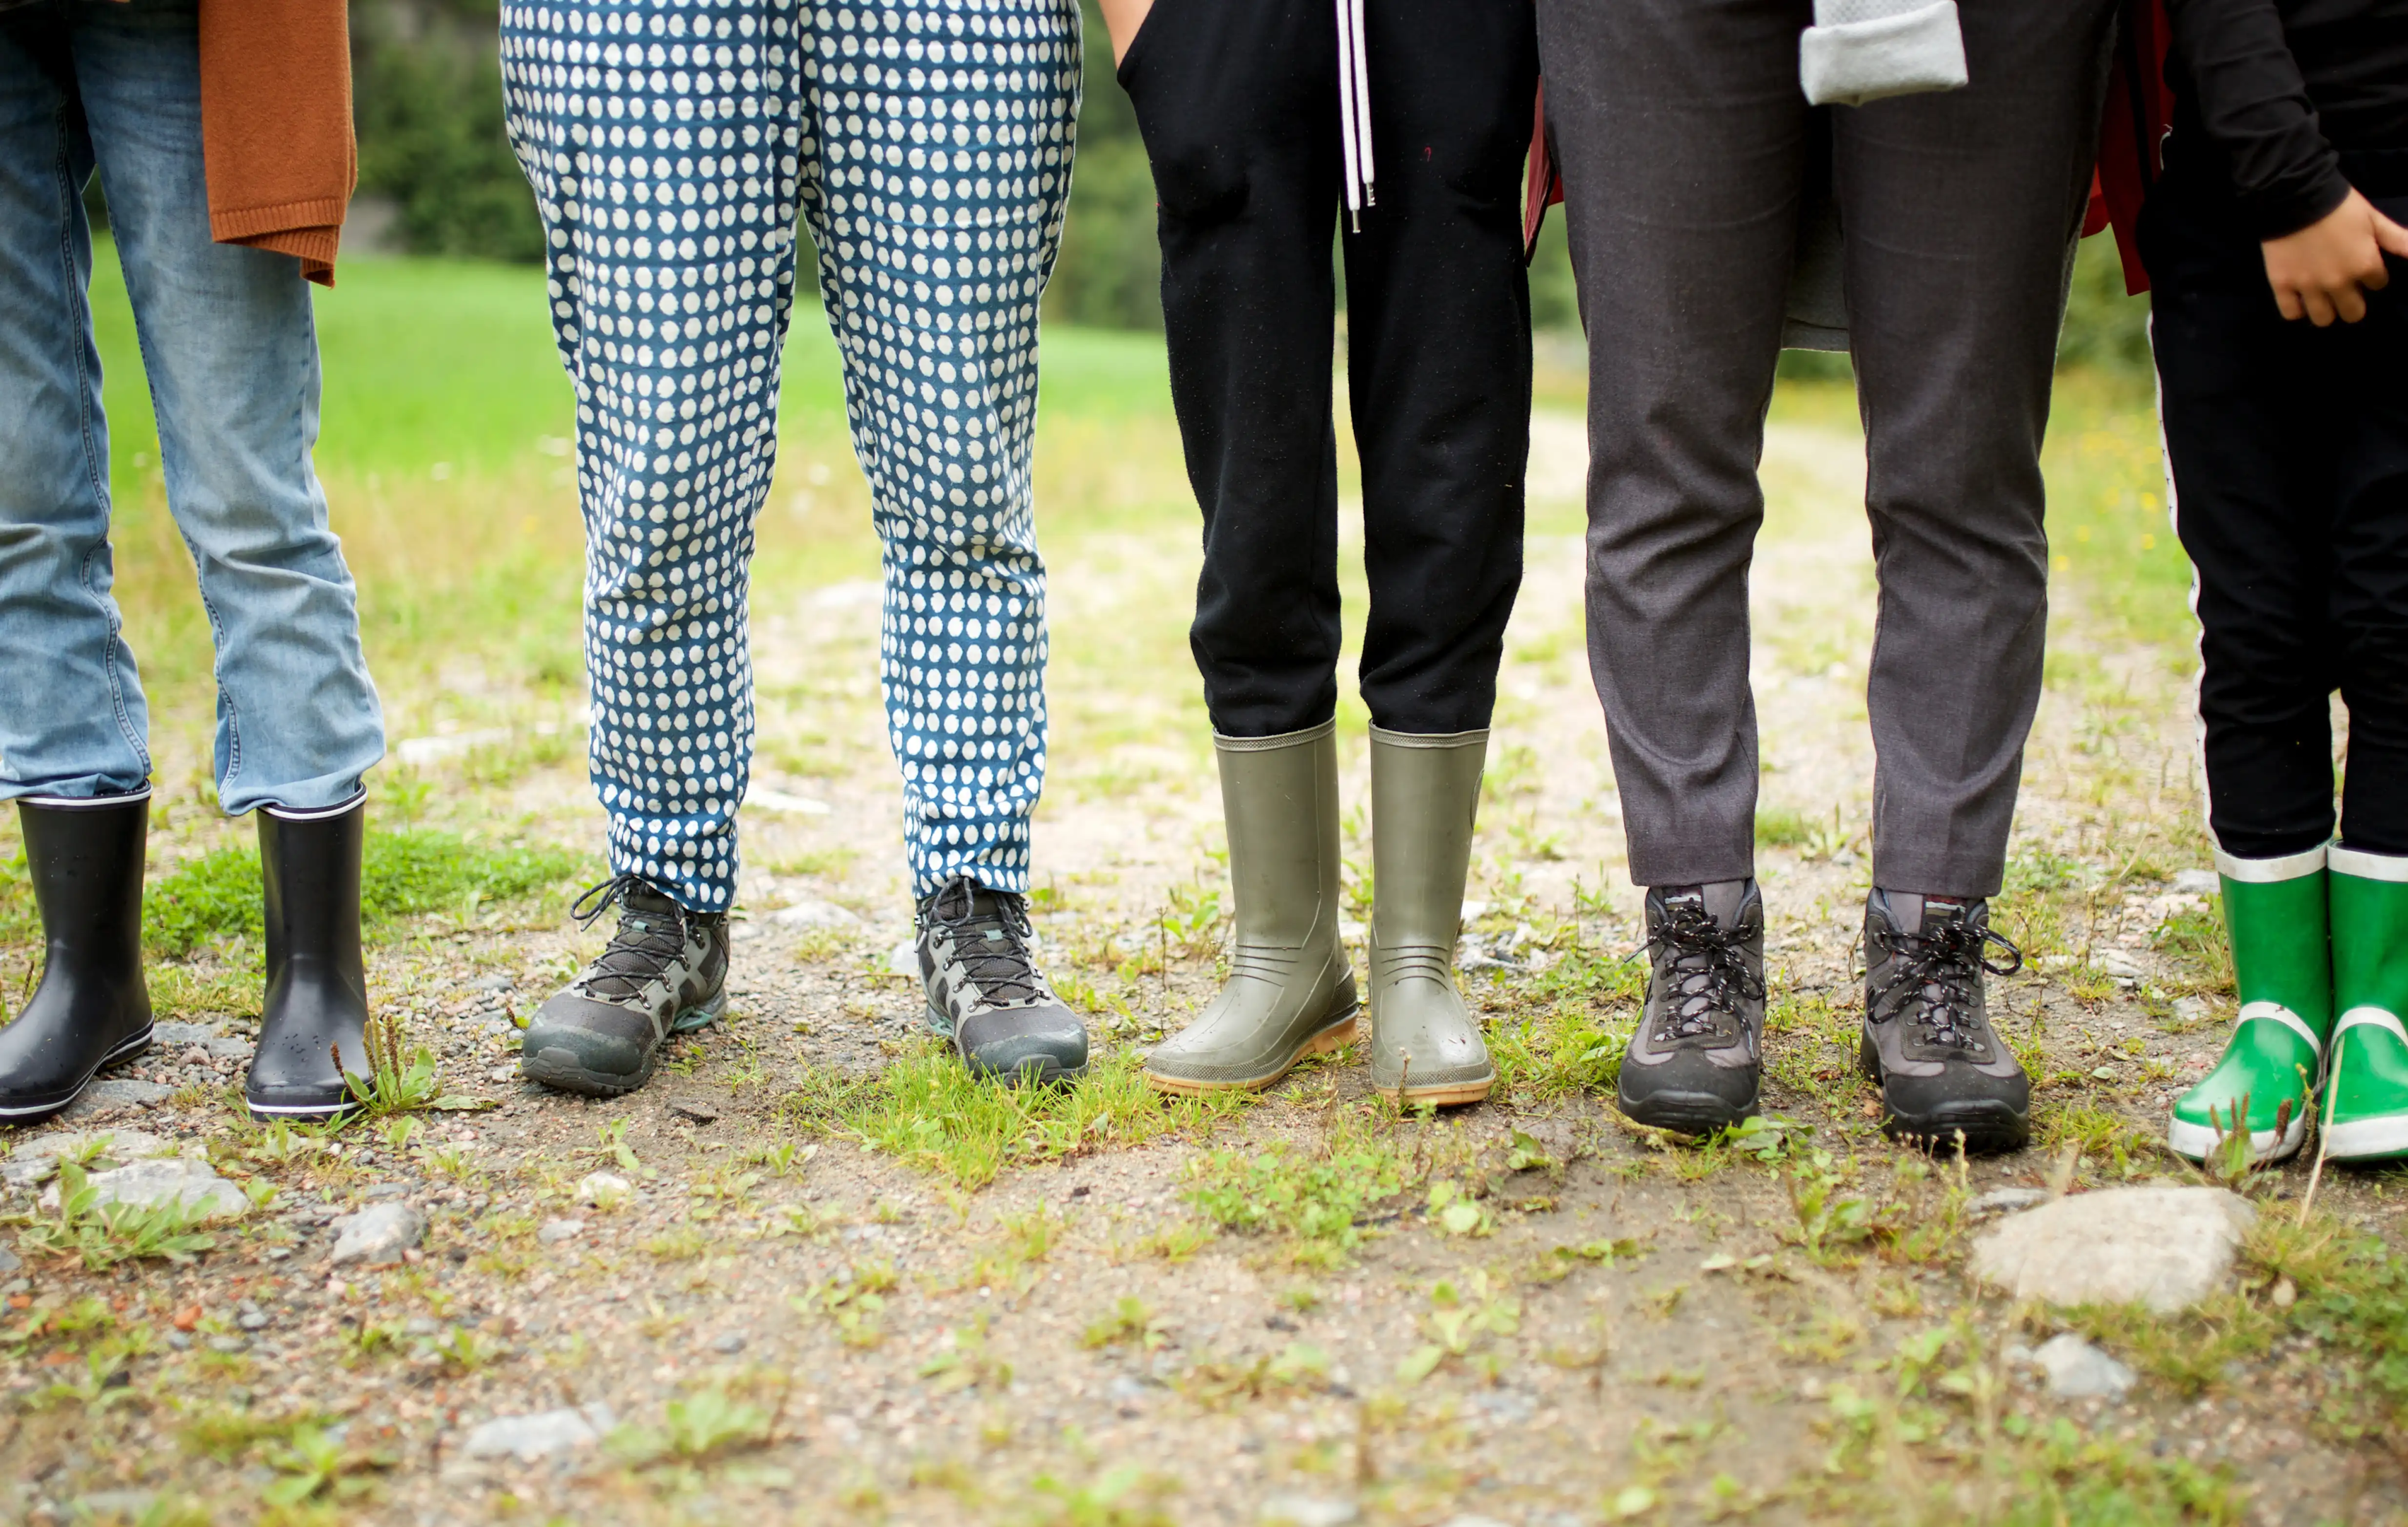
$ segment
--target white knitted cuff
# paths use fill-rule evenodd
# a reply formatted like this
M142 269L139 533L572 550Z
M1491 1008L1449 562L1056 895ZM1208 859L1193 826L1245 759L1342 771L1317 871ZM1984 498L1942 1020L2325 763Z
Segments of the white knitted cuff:
M1960 88L1970 80L1955 0L1816 0L1816 24L1803 32L1800 42L1800 78L1810 103L1857 106L1891 96Z

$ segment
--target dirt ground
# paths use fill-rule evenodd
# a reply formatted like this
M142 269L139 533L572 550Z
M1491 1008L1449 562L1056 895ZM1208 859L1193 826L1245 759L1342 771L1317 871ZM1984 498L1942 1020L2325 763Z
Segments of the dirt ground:
M1196 563L1192 524L1136 523L1053 549L1054 772L1038 833L1039 928L1056 981L1091 1011L1103 1062L1077 1104L981 1103L984 1146L912 1118L913 1099L964 1096L916 1031L917 993L887 965L908 918L873 679L874 588L844 582L755 614L764 726L731 1008L637 1097L601 1106L514 1080L515 1026L600 939L539 916L380 946L375 996L485 1109L369 1122L331 1140L251 1131L224 1100L239 1061L169 1045L123 1074L179 1089L165 1102L74 1120L208 1153L266 1202L195 1260L86 1266L24 1251L0 1327L0 1514L32 1522L108 1520L1503 1523L1844 1520L2376 1522L2408 1510L2397 1456L2330 1364L2343 1336L2285 1313L2315 1301L2259 1247L2224 1304L2188 1322L2016 1308L1971 1286L1962 1267L1990 1191L2196 1179L2155 1147L2168 1102L2215 1053L2231 1005L2205 955L2175 937L2210 906L2173 877L2207 864L2190 779L2186 683L2176 653L2113 646L2064 592L2000 922L2034 957L1991 1001L2039 1084L2036 1145L2004 1160L1931 1161L1889 1147L1853 1061L1870 764L1861 696L1873 608L1859 441L1841 418L1781 419L1767 447L1770 511L1754 588L1773 1007L1768 1108L1788 1126L1704 1147L1650 1136L1612 1111L1611 1063L1635 1015L1637 906L1582 637L1578 421L1542 415L1534 433L1534 535L1509 647L1467 918L1469 975L1506 1074L1494 1102L1429 1118L1383 1108L1352 1053L1304 1069L1252 1106L1171 1112L1138 1094L1128 1064L1212 991L1222 892L1216 788L1181 638ZM2064 1329L2086 1333L2141 1372L2125 1399L2057 1400L2007 1352ZM585 1406L608 1440L532 1462L470 1454L482 1421ZM330 1263L336 1216L398 1200L425 1213L424 1242L388 1268ZM2392 1178L2326 1173L2312 1220L2328 1241L2397 1231ZM573 834L594 812L574 751L499 783L509 809ZM1361 716L1343 715L1349 858L1369 862ZM2269 1222L2296 1216L2307 1163L2248 1183ZM439 789L462 761L419 749Z

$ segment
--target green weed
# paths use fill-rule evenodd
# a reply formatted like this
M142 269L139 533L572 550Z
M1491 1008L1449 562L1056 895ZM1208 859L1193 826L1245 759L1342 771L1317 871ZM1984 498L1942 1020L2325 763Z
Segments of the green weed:
M1404 1192L1419 1179L1416 1164L1384 1135L1358 1125L1332 1139L1326 1151L1314 1156L1278 1141L1257 1154L1218 1150L1191 1163L1188 1202L1215 1224L1242 1234L1279 1233L1290 1238L1289 1256L1304 1265L1331 1266L1343 1260L1363 1239L1363 1219L1371 1206Z
M216 1238L199 1230L208 1218L208 1207L178 1198L153 1205L101 1202L84 1169L72 1162L61 1162L58 1182L61 1202L54 1217L37 1220L21 1234L20 1246L27 1251L67 1260L80 1260L87 1270L97 1271L128 1260L159 1259L176 1263L189 1262L216 1246Z
M714 1387L667 1403L660 1428L622 1425L604 1440L613 1452L637 1466L673 1460L693 1464L734 1451L760 1447L767 1441L774 1418L762 1408Z

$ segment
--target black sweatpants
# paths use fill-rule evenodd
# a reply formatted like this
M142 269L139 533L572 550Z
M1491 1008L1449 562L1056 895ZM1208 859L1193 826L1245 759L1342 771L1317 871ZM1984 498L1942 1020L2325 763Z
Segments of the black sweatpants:
M2269 290L2259 245L2245 235L2220 188L2197 186L2176 169L2151 194L2141 230L2154 293L2153 334L2180 537L2195 566L2203 666L2200 693L2212 828L2222 849L2239 858L2280 857L2311 849L2330 838L2334 825L2329 698L2338 689L2349 710L2349 744L2340 824L2344 846L2381 854L2408 854L2408 262L2390 260L2391 285L2371 296L2365 320L2323 329L2282 319ZM2361 161L2352 178L2390 218L2408 219L2408 197L2381 192L2408 189L2408 154L2391 170Z
M1319 724L1334 712L1340 638L1332 363L1334 289L1331 240L1344 196L1335 24L1330 0L1157 0L1118 72L1134 103L1156 180L1170 378L1190 478L1203 512L1204 560L1191 639L1215 731L1232 736L1272 736ZM1521 172L1531 127L1537 61L1531 0L1378 0L1365 8L1377 203L1343 238L1351 407L1362 467L1369 607L1359 687L1374 725L1409 734L1447 734L1488 725L1503 632L1519 584L1530 383L1527 295L1520 236Z

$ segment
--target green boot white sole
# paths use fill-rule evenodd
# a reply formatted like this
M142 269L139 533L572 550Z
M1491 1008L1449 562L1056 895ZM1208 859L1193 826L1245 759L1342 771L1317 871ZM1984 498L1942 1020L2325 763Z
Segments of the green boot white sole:
M2309 1099L2320 1084L2332 1008L2326 849L2275 860L2240 860L2219 852L2216 857L2242 1007L2218 1065L2174 1104L2168 1132L2169 1149L2190 1160L2205 1160L2224 1139L2245 1131L2253 1162L2274 1162L2295 1155L2305 1140Z
M2330 1044L2331 1076L2327 1095L2324 1149L2329 1159L2345 1162L2377 1162L2408 1158L2408 1035L2401 1019L2408 1011L2408 857L2384 856L2336 847L2329 856L2334 1006L2341 1010Z

